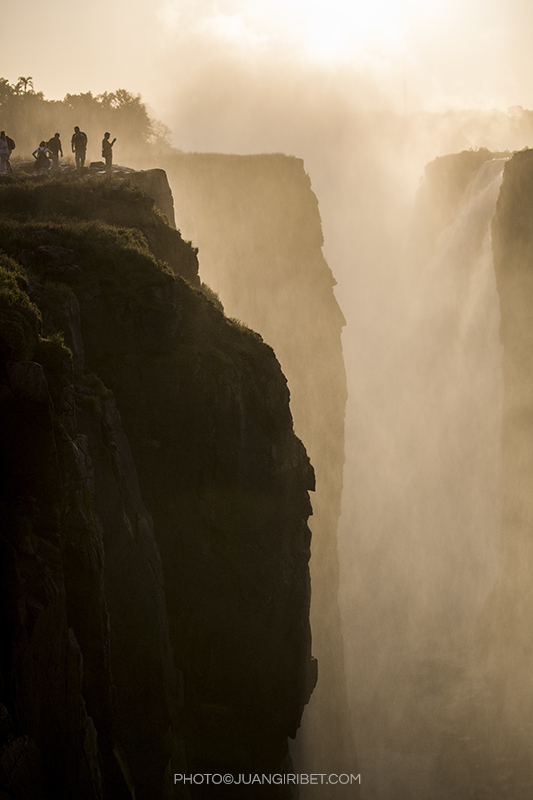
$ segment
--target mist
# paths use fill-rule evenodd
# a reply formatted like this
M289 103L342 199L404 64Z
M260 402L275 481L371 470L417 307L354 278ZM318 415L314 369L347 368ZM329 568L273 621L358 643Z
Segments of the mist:
M343 338L348 387L343 508L338 532L341 569L340 597L348 694L365 799L374 800L427 796L457 797L456 789L442 789L437 762L447 736L457 736L463 721L457 708L476 684L477 624L498 577L502 510L501 423L503 390L498 299L490 253L489 229L503 168L466 202L466 216L446 220L440 242L424 211L424 166L440 155L484 148L503 153L527 147L531 140L530 114L521 108L489 109L411 110L398 80L395 94L370 71L351 73L340 68L307 70L296 64L281 78L276 65L243 66L237 58L223 65L215 57L178 96L173 130L182 132L182 149L238 153L285 152L302 157L319 201L325 240L324 253L338 283L335 292L347 322ZM216 286L224 302L223 282ZM465 286L464 273L473 276Z
M196 120L200 150L231 152L283 151L302 156L319 202L325 239L324 252L338 284L335 292L347 322L343 338L348 387L343 508L338 532L341 569L340 593L348 693L365 799L431 796L437 791L436 758L448 733L456 737L460 724L457 706L476 682L477 624L498 577L502 502L501 433L503 388L498 302L488 234L507 152L528 146L531 115L522 109L403 113L388 106L384 92L367 76L350 84L338 76L318 74L307 92L304 75L291 75L293 86L235 69L227 85L219 78L180 97L179 118ZM483 149L503 152L495 172L467 191L463 213L436 224L429 217L425 165L442 154ZM214 284L225 301L223 279ZM321 729L319 736L326 741L330 732ZM457 797L452 788L444 797Z
M269 14L260 3L161 3L147 16L141 3L92 10L109 21L100 39L110 58L97 60L91 48L71 33L81 16L43 24L61 43L53 58L41 42L21 45L18 34L3 42L11 75L30 74L47 95L59 98L67 91L111 91L119 85L142 95L152 114L172 129L174 146L184 151L245 154L282 152L302 158L318 201L324 233L324 254L336 280L336 296L347 322L342 341L348 380L344 493L338 536L341 567L340 599L344 638L347 687L366 800L422 796L427 790L440 724L447 725L443 706L461 696L472 663L476 625L497 579L500 550L502 491L501 458L502 373L498 299L490 258L489 228L499 188L502 162L468 189L463 207L437 229L426 213L425 165L444 154L487 148L503 158L532 144L533 131L533 90L528 82L533 58L529 40L533 9L524 2L380 3L372 16L347 12L339 3L325 16L322 4L272 4ZM118 159L131 150L119 139L115 149ZM141 166L146 155L138 151L131 159Z

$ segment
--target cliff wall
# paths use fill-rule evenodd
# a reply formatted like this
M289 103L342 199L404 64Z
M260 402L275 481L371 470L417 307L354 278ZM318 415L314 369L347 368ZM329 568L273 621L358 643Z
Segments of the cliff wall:
M533 556L531 383L533 282L532 278L533 242L530 211L533 200L533 152L528 150L513 154L472 151L440 158L428 166L419 210L420 230L426 229L425 257L441 252L446 256L426 265L425 278L433 298L446 298L446 314L440 318L431 304L430 313L440 334L438 353L422 376L425 385L437 374L440 378L439 394L446 398L443 435L436 452L440 464L448 459L461 484L445 479L443 496L447 507L454 509L451 521L443 531L447 538L457 537L457 552L470 550L471 556L454 562L438 550L441 574L451 583L462 586L464 620L468 609L471 624L456 625L447 658L453 657L456 671L440 675L440 683L432 685L436 755L431 770L430 796L526 799L533 792L533 752L531 747L533 626L531 621ZM472 525L458 512L465 496L472 514ZM471 603L478 585L484 587L483 603ZM467 424L460 428L461 443L454 439L454 425L463 418ZM480 237L481 221L485 227L488 211L490 237ZM432 426L439 423L432 407ZM462 403L451 406L455 393ZM453 348L453 362L447 354Z
M240 319L262 335L274 348L288 380L296 432L305 442L317 475L317 489L313 497L311 577L313 650L318 660L318 684L305 714L296 749L300 771L358 773L346 697L343 646L337 595L339 584L337 532L343 482L344 450L344 421L347 392L341 337L345 321L334 294L335 281L322 253L323 237L318 205L302 160L281 155L239 156L213 154L181 154L167 160L166 166L173 192L178 228L198 246L202 278L219 294L227 314ZM312 788L313 795L336 796L337 788Z
M533 303L533 235L530 211L533 200L533 151L527 150L515 154L507 164L492 226L494 261L501 311L500 336L503 348L502 364L505 386L502 427L503 486L502 547L498 579L482 620L481 642L492 693L491 703L500 725L496 751L499 763L505 759L523 779L524 793L533 789L533 754L530 731L533 709L533 622L531 617L533 558L533 506L531 489L533 484L533 429L531 423L531 361L533 354L533 330L531 322Z
M173 786L173 773L282 772L290 768L286 738L294 736L316 679L309 625L309 491L315 480L305 449L294 434L286 382L272 349L244 325L229 320L198 289L195 250L164 222L145 195L123 182L6 180L1 185L0 401L1 405L2 603L8 646L1 655L1 787L4 797L143 798L237 796L237 788ZM266 786L261 797L289 797L288 787Z

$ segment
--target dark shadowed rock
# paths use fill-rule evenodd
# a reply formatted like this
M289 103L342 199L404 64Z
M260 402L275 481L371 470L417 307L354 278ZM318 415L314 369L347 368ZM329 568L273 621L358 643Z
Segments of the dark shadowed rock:
M317 475L317 490L313 498L313 517L310 523L313 534L311 566L313 649L318 659L319 680L298 735L299 768L312 772L318 763L325 772L354 772L357 763L346 694L343 646L338 603L339 565L337 546L337 525L340 513L344 462L344 421L347 392L341 337L345 321L334 294L335 280L322 252L323 239L318 204L302 160L282 155L245 156L183 153L168 159L167 168L173 191L178 228L198 246L202 279L219 294L227 314L244 321L274 347L288 381L296 432L305 443ZM339 790L325 787L308 789L315 797L326 797Z
M166 172L162 169L151 169L144 171L138 171L130 172L128 176L130 181L141 188L146 194L153 198L157 206L164 215L168 223L172 228L176 228L175 219L173 198Z
M49 400L49 395L47 383L44 374L42 366L34 362L10 362L7 366L10 386L11 390L15 396L21 399L37 403L47 403Z
M19 738L13 739L3 746L0 757L0 784L3 788L5 797L14 798L22 797L26 800L44 800L42 789L43 782L42 761L41 753L33 740L28 736L20 736Z
M37 272L39 283L25 284L29 296L39 303L45 339L27 340L39 370L12 356L10 372L0 370L0 509L6 522L0 537L0 604L7 632L1 669L4 680L0 697L19 738L34 742L42 763L42 779L34 772L34 787L47 799L99 800L166 800L171 797L221 797L219 788L174 787L172 774L198 771L277 772L291 770L287 739L295 734L316 679L309 623L310 489L314 488L314 473L303 445L294 434L286 381L272 349L242 324L229 320L182 276L198 283L196 252L156 214L144 232L154 251L166 252L174 275L151 256L138 234L96 225L98 248L81 241L84 274L65 269L57 286L57 270L76 265L62 237L78 235L82 226L62 224L57 244L24 249L20 260ZM152 207L144 196L126 186L118 189L125 207L132 198L132 215ZM288 787L265 788L265 798L291 797ZM33 237L32 222L20 223L20 237ZM81 215L84 194L73 194L73 209ZM60 332L73 352L75 367L57 336ZM26 310L35 325L41 319L36 306ZM9 792L7 777L0 791Z

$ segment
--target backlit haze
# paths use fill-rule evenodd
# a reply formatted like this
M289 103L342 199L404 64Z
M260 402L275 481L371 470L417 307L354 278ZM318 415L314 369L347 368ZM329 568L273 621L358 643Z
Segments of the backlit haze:
M423 374L409 383L403 379L419 364L435 364L442 343L422 353L433 316L434 285L415 287L413 264L402 257L414 199L426 164L437 156L466 149L517 150L533 145L533 128L522 121L522 109L533 109L533 3L529 0L231 0L170 0L76 3L23 1L9 8L8 23L0 30L1 75L14 83L19 76L33 76L34 88L53 100L70 93L115 91L118 87L141 95L152 115L171 127L174 145L182 150L244 154L281 152L302 158L319 202L325 240L324 253L338 283L336 294L347 321L343 344L348 377L346 497L340 531L342 574L341 594L349 687L379 672L373 653L389 653L386 629L370 615L359 624L361 640L349 639L353 621L362 617L361 598L387 613L386 591L411 611L423 649L429 640L424 613L466 633L484 603L495 578L499 542L499 418L501 398L492 365L486 395L495 401L488 419L487 470L480 469L479 497L491 497L474 521L468 516L474 504L458 485L455 499L439 495L431 506L430 469L436 471L435 496L470 462L459 422L456 434L458 454L447 467L438 424L429 434L416 428L421 419L411 392L419 391L428 417ZM491 326L491 364L499 359L497 295L491 288ZM460 392L449 403L448 417L457 420L470 401ZM367 646L371 664L353 666ZM425 493L415 513L411 491ZM403 352L398 342L400 330L405 336ZM351 696L355 711L362 698ZM422 320L426 333L413 329ZM121 164L119 140L114 155ZM463 372L475 372L469 361Z
M521 149L529 142L507 137L507 120L455 120L452 112L469 109L506 111L511 107L533 108L533 50L529 41L533 22L533 5L526 0L375 0L371 3L346 0L162 0L67 5L51 0L44 9L34 0L26 0L10 8L10 24L0 32L1 75L14 83L20 75L33 77L35 88L54 100L70 93L115 91L118 87L142 95L152 114L172 128L174 145L184 150L242 153L282 152L303 157L321 203L330 258L335 237L327 235L331 221L326 200L338 170L346 175L346 160L355 157L356 181L359 187L375 150L389 182L398 180L411 196L425 163L442 152L478 146ZM440 115L438 120L419 117L427 112ZM343 266L331 264L339 280ZM381 180L372 166L372 182ZM115 156L120 161L120 142Z
M100 0L87 4L46 3L46 12L36 0L25 0L10 9L10 23L0 34L3 69L9 79L31 74L47 97L60 98L67 92L108 91L120 86L140 93L172 125L174 115L173 101L194 88L200 92L214 82L235 79L235 85L224 90L237 106L249 100L242 92L243 73L262 78L263 89L282 76L281 94L294 90L305 74L310 79L321 76L357 84L347 93L357 100L357 85L363 76L380 90L372 105L391 104L397 110L441 110L451 107L507 107L514 104L533 106L533 88L529 79L533 64L530 40L533 7L525 0L377 0L372 3L313 0L166 0L105 3ZM194 146L194 121L191 117L187 129L174 132L185 147Z

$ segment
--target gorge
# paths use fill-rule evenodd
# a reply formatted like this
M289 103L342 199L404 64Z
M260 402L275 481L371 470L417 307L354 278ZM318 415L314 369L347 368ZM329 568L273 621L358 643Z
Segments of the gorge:
M0 185L1 306L0 333L2 611L8 644L1 655L1 790L5 798L293 797L294 785L226 786L174 784L175 773L361 773L361 785L299 787L301 797L400 800L423 797L525 800L532 795L531 689L530 310L532 151L495 153L481 148L435 159L426 167L408 233L394 266L403 284L396 315L383 322L383 355L368 373L365 361L348 367L359 375L357 438L345 437L346 376L341 335L346 321L334 295L334 278L325 260L318 203L301 159L280 155L243 156L175 153L157 169L103 177L5 178ZM337 547L337 535L344 489L344 532ZM343 463L357 449L358 473Z

